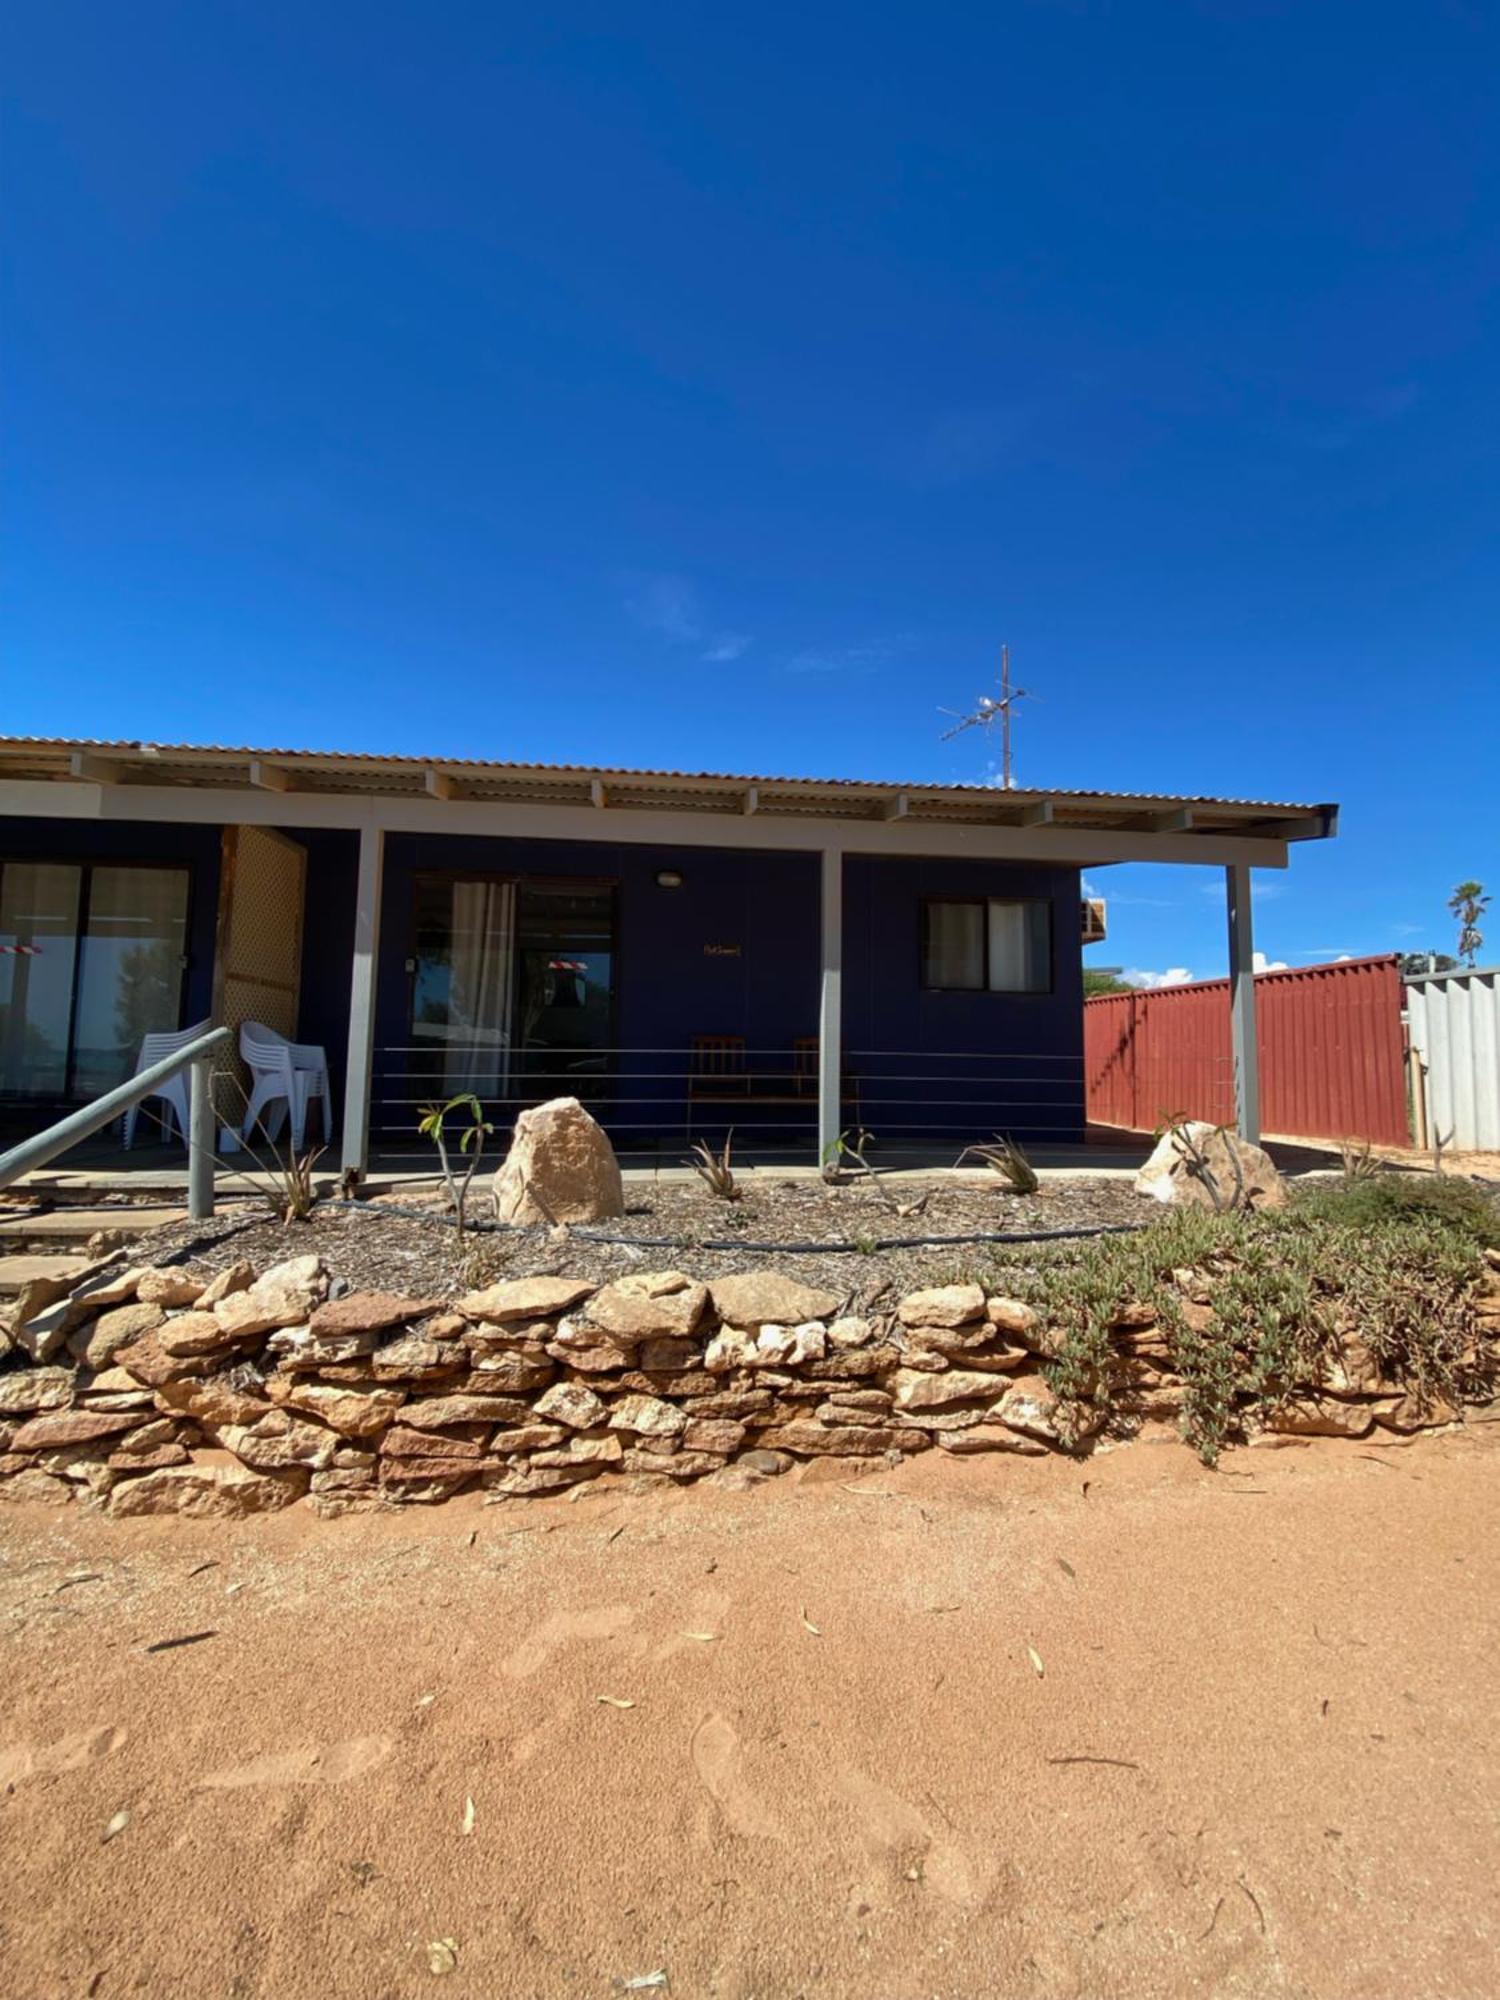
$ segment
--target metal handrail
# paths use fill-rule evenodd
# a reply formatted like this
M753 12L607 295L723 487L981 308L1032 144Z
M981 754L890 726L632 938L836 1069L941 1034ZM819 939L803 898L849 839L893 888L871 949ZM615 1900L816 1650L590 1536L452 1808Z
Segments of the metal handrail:
M45 1165L112 1122L187 1065L191 1065L188 1147L189 1153L189 1218L202 1221L213 1214L213 1117L210 1057L233 1040L230 1027L215 1028L0 1156L0 1191L10 1186L27 1173Z

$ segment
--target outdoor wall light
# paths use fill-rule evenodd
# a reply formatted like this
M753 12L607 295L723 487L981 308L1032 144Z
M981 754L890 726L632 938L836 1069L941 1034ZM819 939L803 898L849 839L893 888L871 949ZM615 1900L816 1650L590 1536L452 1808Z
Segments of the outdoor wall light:
M677 889L683 886L684 878L680 872L673 870L662 870L657 872L655 879L658 886L664 889Z

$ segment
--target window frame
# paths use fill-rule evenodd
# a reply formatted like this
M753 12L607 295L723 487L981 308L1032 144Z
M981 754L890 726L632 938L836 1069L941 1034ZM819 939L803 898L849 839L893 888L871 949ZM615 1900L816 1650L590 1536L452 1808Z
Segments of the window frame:
M1045 896L939 893L923 896L920 900L919 955L919 989L926 993L978 995L1012 999L1036 999L1054 996L1056 989L1056 924L1053 898ZM990 905L1038 905L1046 912L1047 941L1044 985L999 988L991 984ZM969 905L981 910L982 978L978 985L956 986L936 984L928 979L930 928L929 911L936 905Z
M613 965L610 1002L609 1049L612 1059L618 1054L619 1024L623 992L622 877L597 872L573 875L544 871L455 866L412 867L407 882L404 1022L409 1042L415 1039L414 1015L416 974L419 951L421 887L424 881L508 883L516 890L516 935L519 940L519 900L522 890L527 887L564 891L601 890L610 896ZM518 1010L520 995L520 950L513 956L511 1001L513 1012Z
M155 857L129 850L119 856L88 849L81 853L56 852L48 846L31 853L8 848L0 849L0 875L8 865L30 865L78 868L80 879L73 934L75 953L69 988L64 1082L62 1090L25 1095L0 1089L0 1105L24 1107L28 1116L41 1106L77 1107L90 1101L77 1093L75 1044L85 935L89 916L94 871L99 868L144 869L184 874L187 878L182 955L177 994L176 1032L184 1027L191 976L196 969L194 943L200 892L199 865L195 858Z

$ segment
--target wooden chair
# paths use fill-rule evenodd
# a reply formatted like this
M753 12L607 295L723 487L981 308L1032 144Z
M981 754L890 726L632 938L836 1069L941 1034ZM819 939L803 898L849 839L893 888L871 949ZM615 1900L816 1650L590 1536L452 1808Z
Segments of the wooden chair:
M692 1040L689 1076L689 1093L692 1098L714 1101L748 1094L750 1085L745 1037L733 1035L696 1035Z

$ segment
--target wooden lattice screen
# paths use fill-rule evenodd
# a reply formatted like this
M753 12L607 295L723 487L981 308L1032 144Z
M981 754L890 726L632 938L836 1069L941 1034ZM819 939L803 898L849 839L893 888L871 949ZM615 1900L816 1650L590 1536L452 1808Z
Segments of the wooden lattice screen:
M227 826L223 832L214 989L214 1022L236 1031L247 1020L256 1021L290 1038L295 1038L299 1005L307 854L300 844L278 833L255 826ZM238 1127L244 1114L248 1075L236 1054L216 1083L215 1102L219 1123Z

